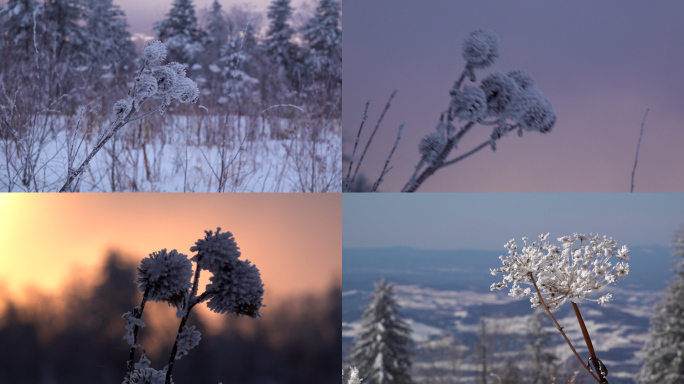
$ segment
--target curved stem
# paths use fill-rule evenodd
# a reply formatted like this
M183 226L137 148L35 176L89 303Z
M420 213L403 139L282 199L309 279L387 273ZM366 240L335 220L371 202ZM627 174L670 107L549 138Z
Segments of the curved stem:
M530 278L534 287L536 291L541 304L556 326L580 363L584 368L598 383L602 383L600 379L585 365L582 359L577 352L569 339L563 330L563 327L561 327L547 306L536 284L534 277L530 275Z
M443 166L446 166L451 165L460 161L476 153L487 146L490 145L491 140L487 140L476 147L470 151L453 159L443 163ZM515 129L519 127L519 125L514 125L508 128L508 132L510 132Z

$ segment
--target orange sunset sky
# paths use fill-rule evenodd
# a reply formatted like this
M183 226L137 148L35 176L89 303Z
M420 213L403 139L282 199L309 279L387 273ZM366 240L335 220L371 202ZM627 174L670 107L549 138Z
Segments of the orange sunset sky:
M138 262L152 252L164 248L177 250L190 256L189 248L210 229L215 230L217 226L233 234L244 258L251 260L261 271L267 298L281 297L319 292L341 281L341 196L336 194L6 194L0 194L0 293L21 300L29 287L56 294L67 282L80 275L92 284L108 250L115 249Z

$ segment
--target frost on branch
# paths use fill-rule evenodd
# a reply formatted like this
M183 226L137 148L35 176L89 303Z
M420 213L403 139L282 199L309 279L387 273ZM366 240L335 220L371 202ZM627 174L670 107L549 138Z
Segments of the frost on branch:
M572 236L558 237L561 247L551 244L548 240L548 235L541 235L539 243L535 242L528 244L527 238L523 238L524 247L520 251L514 240L510 240L505 246L508 251L508 257L500 256L503 267L491 270L492 276L500 273L504 274L502 283L493 283L490 290L510 288L509 296L518 297L529 296L533 308L541 305L535 290L529 288L521 289L520 284L532 285L535 281L549 309L557 308L567 300L577 303L585 299L598 302L602 306L613 297L609 292L596 299L590 299L588 295L611 283L615 282L629 273L629 266L626 262L629 258L627 245L618 248L616 240L605 236L601 239L598 235L587 236L576 233Z
M447 140L443 133L437 132L432 132L422 139L419 145L419 151L425 161L430 164L434 163L444 149L446 145Z
M166 376L166 369L158 371L150 367L151 363L144 354L140 357L140 362L135 364L135 370L129 375L125 379L122 384L164 384ZM171 383L174 383L171 378Z
M177 341L178 346L178 350L176 355L176 359L179 359L183 356L188 355L189 350L193 348L199 344L201 337L201 333L193 326L189 328L184 326L183 331L179 334Z
M124 338L130 346L134 347L137 346L135 342L135 327L137 326L142 328L146 326L146 325L143 321L136 317L130 312L126 312L121 317L127 321L126 332Z
M166 301L171 305L177 307L182 303L191 285L191 278L193 274L192 268L192 264L185 255L173 250L167 253L165 248L160 251L151 253L149 257L143 259L140 265L137 269L138 273L137 283L141 292L148 292L148 300L155 301Z

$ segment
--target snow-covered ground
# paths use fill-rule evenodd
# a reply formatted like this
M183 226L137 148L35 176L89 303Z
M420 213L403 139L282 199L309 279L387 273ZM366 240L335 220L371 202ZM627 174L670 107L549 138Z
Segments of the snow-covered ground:
M341 139L340 120L288 119L263 119L211 116L166 116L162 119L133 122L123 128L95 156L77 186L80 192L123 192L128 191L153 192L341 192ZM18 145L14 141L0 139L0 191L58 191L66 181L69 143L78 143L84 135L79 132L72 141L66 127L75 126L73 119L55 118L42 129L35 129L35 133ZM75 163L76 168L93 147L97 136L93 134L81 144ZM154 126L158 120L164 122L164 127Z

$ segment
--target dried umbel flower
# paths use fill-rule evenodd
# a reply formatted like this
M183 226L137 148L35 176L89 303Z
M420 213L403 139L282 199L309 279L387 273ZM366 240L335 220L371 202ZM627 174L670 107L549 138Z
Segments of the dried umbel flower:
M197 262L199 268L208 270L214 273L221 271L223 267L236 263L241 254L234 238L231 232L225 232L221 233L221 229L219 226L214 234L212 230L205 231L205 237L196 241L195 246L190 248L191 252L197 252L197 255L193 256L190 260Z
M247 260L239 260L229 265L224 266L220 271L214 272L214 275L210 278L211 284L207 285L207 292L210 292L210 298L207 305L211 310L219 314L230 313L240 316L248 316L253 318L260 317L259 310L262 306L262 302L264 290L259 270Z
M462 48L463 57L472 68L484 68L490 66L499 57L499 39L494 33L488 30L481 29L471 32L464 42Z
M140 100L153 96L157 91L157 81L154 76L146 75L142 75L135 78L135 89L137 98Z
M567 300L577 303L583 300L591 300L603 305L611 299L612 295L608 292L597 299L590 299L588 295L611 283L615 282L628 274L630 266L626 262L629 258L627 246L618 247L616 241L608 237L601 238L597 235L586 236L577 233L572 236L564 236L558 239L562 246L553 245L548 240L548 234L540 236L540 243L527 244L527 238L523 238L524 246L520 252L514 240L510 240L505 246L508 250L508 257L500 256L504 267L491 270L492 275L503 273L503 282L492 284L491 290L510 288L509 295L515 297L529 296L533 308L541 305L536 291L530 288L520 289L520 284L537 285L545 302L549 309L557 308Z
M422 139L419 145L419 151L425 161L430 164L434 163L444 149L446 145L447 140L443 133L435 132L431 132Z
M172 90L178 81L179 77L175 71L167 65L168 66L160 66L156 68L152 71L152 74L156 80L157 84L157 92L160 94L165 94Z
M511 78L499 72L495 72L483 79L480 86L484 92L486 97L488 109L488 114L494 116L500 116L505 113L515 95L519 92L519 88L516 82Z
M167 53L167 48L161 41L157 40L149 40L145 45L142 50L141 54L141 58L148 63L150 68L153 68L160 65L166 57Z
M186 255L179 253L175 250L168 252L164 248L160 251L151 253L149 257L143 259L140 265L137 269L138 273L137 283L141 292L148 291L148 300L155 301L165 301L174 306L177 307L181 304L191 285L191 278L193 274L192 268L192 264Z
M455 117L457 117L461 120L470 121L476 121L486 116L487 112L487 101L484 91L479 87L475 87L465 86L463 91L455 90L452 99L451 107Z

